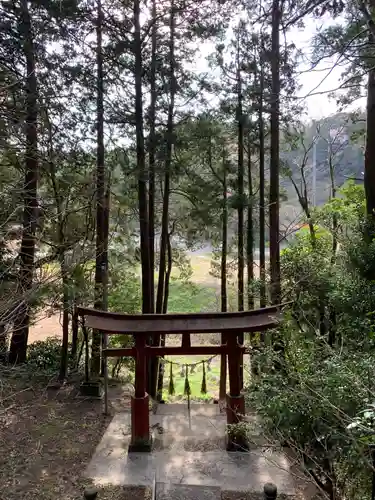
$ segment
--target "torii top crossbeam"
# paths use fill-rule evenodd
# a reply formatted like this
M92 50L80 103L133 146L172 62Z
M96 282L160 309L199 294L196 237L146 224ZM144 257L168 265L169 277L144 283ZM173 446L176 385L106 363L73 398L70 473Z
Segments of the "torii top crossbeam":
M115 313L80 307L78 311L79 316L83 317L87 327L109 334L114 333L120 333L136 335L137 333L158 334L168 333L173 334L182 333L249 332L255 332L264 331L274 327L280 322L282 304L249 311L239 312L220 312L168 314L131 314Z

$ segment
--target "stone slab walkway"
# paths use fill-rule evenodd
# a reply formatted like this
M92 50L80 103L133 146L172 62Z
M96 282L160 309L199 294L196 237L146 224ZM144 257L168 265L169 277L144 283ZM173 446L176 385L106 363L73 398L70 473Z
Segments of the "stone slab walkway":
M208 488L200 497L212 500L218 491L247 492L261 493L266 482L272 482L276 484L280 493L294 499L295 485L286 457L281 453L259 446L245 453L237 452L227 452L224 445L225 417L221 415L216 405L191 405L190 420L186 405L160 405L155 415L150 414L150 423L153 430L155 449L150 453L128 453L130 437L130 413L119 413L115 415L96 450L95 454L87 468L85 475L99 485L138 486L152 486L157 484L158 495L155 500L170 498L191 498L181 491L177 494L175 490L176 486Z

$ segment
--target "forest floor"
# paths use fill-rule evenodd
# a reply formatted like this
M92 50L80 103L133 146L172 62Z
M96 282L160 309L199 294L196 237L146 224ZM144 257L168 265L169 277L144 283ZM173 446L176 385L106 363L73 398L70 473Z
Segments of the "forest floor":
M0 500L52 500L56 499L73 500L83 500L83 490L91 484L81 477L112 417L104 417L103 412L102 401L79 399L77 387L68 384L58 391L48 388L48 379L31 379L20 368L8 369L0 368L0 444L1 448L0 459ZM118 395L117 400L121 402L121 408L116 408L116 399L112 406L114 411L123 410L129 403L129 393ZM101 495L100 500L116 500L109 490L105 496Z

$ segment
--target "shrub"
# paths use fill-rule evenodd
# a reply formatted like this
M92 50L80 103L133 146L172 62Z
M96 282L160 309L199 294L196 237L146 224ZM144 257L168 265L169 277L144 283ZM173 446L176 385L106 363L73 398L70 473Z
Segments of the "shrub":
M259 414L265 432L293 449L310 475L325 492L325 498L352 500L371 498L371 479L372 473L369 446L375 443L375 423L374 400L375 387L374 370L375 337L374 333L375 289L375 241L368 242L363 233L365 224L363 188L349 185L341 191L340 196L314 211L315 234L301 230L281 256L284 294L293 300L293 307L275 333L267 335L265 339L277 338L283 340L283 352L276 353L273 346L260 346L259 351L252 361L259 369L259 376L254 377L248 390L249 406Z
M375 385L373 381L373 365L372 354L349 352L335 353L326 346L318 345L310 340L303 341L300 336L299 342L289 342L286 352L285 371L267 370L253 380L248 392L249 401L248 405L256 411L260 417L265 432L293 449L300 458L302 464L328 495L333 490L338 498L352 499L369 498L370 488L371 466L369 462L368 440L358 433L362 423L358 416L374 416L370 411ZM264 367L275 354L270 350L260 354L259 364Z
M27 364L31 367L37 370L50 370L55 372L59 370L61 355L61 339L56 337L48 337L46 340L34 342L28 346Z
M139 276L137 274L134 269L126 267L117 266L112 269L111 276L111 282L109 290L109 295L108 299L109 303L109 310L116 312L127 313L131 314L140 312L141 308L141 293Z

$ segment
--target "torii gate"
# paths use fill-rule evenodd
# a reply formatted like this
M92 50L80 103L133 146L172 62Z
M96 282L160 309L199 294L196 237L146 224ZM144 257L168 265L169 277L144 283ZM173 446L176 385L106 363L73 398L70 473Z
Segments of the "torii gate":
M132 435L130 449L134 451L144 450L150 450L151 446L149 418L149 397L146 391L147 358L154 356L177 355L212 355L223 354L228 356L229 382L229 393L226 397L226 412L228 424L238 423L245 412L244 396L242 392L240 371L245 346L238 343L238 336L242 333L262 332L277 326L281 315L281 306L273 306L255 310L240 312L194 313L182 314L125 314L108 312L82 307L78 308L78 314L82 319L85 326L99 331L105 334L121 334L134 335L135 347L125 348L103 348L103 356L110 357L129 356L135 358L135 393L131 400L131 415ZM147 338L154 334L182 334L182 343L181 347L171 346L153 346L147 345ZM191 333L222 333L222 345L191 346L190 337Z

